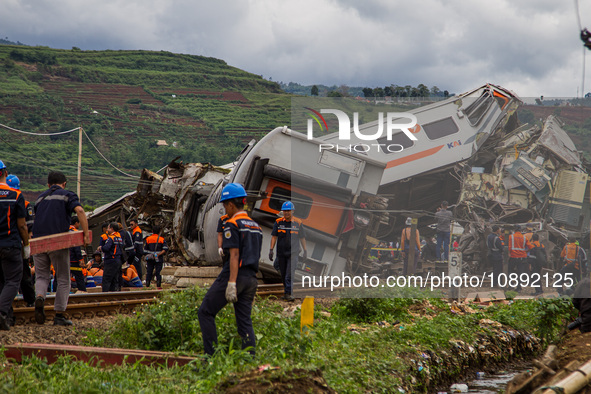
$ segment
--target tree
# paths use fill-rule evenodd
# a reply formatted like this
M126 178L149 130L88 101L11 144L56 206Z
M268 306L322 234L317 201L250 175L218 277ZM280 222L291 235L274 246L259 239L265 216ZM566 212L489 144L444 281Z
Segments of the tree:
M393 90L391 86L385 86L384 88L384 92L385 96L393 96L394 94Z
M314 96L318 96L319 92L319 90L317 86L318 85L313 85L311 89L311 95Z
M327 97L343 97L342 93L341 93L338 91L333 90L328 92Z
M449 96L449 92L446 90L445 89L443 93L445 98L448 98Z
M348 90L349 92L349 87L346 85L341 85L338 90L342 95L344 97L348 97L349 95Z
M375 97L384 97L384 89L381 88L381 87L377 87L373 89L373 93Z
M399 97L406 97L407 95L406 89L404 87L400 86L395 86L394 91L396 96Z
M417 87L418 92L418 96L423 97L429 97L430 92L429 88L425 85L423 84L419 84Z
M441 91L440 90L437 86L433 86L431 89L431 95L434 96L440 96Z
M373 89L368 87L366 87L362 89L365 98L373 97Z

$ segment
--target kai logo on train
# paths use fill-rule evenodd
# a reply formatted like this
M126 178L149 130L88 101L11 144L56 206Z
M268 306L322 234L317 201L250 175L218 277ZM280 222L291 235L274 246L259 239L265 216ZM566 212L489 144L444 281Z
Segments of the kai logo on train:
M461 146L462 144L460 140L456 140L458 141L455 141L448 143L447 144L448 149L451 149L458 146Z
M359 126L359 113L354 111L352 125L348 115L343 111L335 109L322 109L318 111L308 107L304 108L310 112L311 119L307 119L307 140L313 139L314 121L322 131L329 131L328 125L322 114L331 114L336 116L338 121L339 134L338 141L350 141L353 133L355 138L362 141L376 141L371 144L363 143L349 144L348 147L330 143L324 143L319 145L319 150L329 149L346 150L350 152L365 153L372 151L383 152L401 152L404 148L401 144L395 143L378 143L378 139L382 139L384 132L384 124L386 124L386 141L391 141L395 130L401 130L411 141L416 141L417 137L413 134L420 130L416 116L410 113L405 113L389 112L385 114L379 111L378 115L377 130L370 134L365 134L360 131ZM386 120L384 123L384 115Z

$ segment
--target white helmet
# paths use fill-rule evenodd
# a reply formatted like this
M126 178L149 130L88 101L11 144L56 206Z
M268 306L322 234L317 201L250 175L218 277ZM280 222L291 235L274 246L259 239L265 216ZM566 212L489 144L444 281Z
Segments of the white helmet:
M407 217L405 224L408 226L412 224L412 219L411 217Z

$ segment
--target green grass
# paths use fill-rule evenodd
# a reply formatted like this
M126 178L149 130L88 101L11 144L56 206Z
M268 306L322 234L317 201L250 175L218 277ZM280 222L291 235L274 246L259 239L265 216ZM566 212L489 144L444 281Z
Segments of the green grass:
M257 301L253 309L253 319L257 341L257 355L254 361L238 348L241 339L237 336L233 312L230 307L224 308L218 316L219 353L207 364L207 370L185 371L187 375L179 384L180 391L187 380L196 379L203 383L197 391L206 392L232 375L244 373L262 364L277 365L284 374L295 368L320 369L330 386L340 392L391 392L393 387L414 387L417 391L425 390L443 376L456 373L470 366L474 361L474 355L456 359L453 370L444 370L449 360L442 360L443 354L457 354L457 346L468 346L481 338L491 336L490 341L496 341L494 332L479 325L480 319L493 319L516 329L524 330L553 338L572 316L573 308L568 300L519 301L509 305L495 306L474 314L459 315L451 312L447 304L436 298L369 298L363 299L341 299L329 310L331 317L323 316L318 304L315 313L315 325L309 333L300 334L298 312L293 316L285 316L280 305L267 300ZM191 289L180 293L168 294L159 303L144 307L136 316L119 317L108 332L88 332L87 345L173 351L180 354L199 355L203 352L201 335L197 319L197 309L204 294L203 289ZM508 360L510 356L504 353L499 360ZM410 312L421 309L420 316ZM140 388L149 387L140 382Z

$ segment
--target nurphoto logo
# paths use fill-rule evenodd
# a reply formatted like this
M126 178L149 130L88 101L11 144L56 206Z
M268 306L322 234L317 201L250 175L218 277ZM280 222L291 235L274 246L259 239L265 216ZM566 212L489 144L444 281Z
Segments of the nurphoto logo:
M411 141L416 141L417 137L413 133L417 125L417 119L414 114L408 113L388 112L385 116L383 112L378 112L377 130L371 134L365 134L360 131L359 124L359 113L354 111L352 125L349 117L344 111L336 109L321 109L318 111L308 107L303 107L310 112L311 119L307 119L307 140L313 139L314 120L319 127L321 131L329 131L327 123L322 114L332 114L336 116L338 121L338 141L351 141L352 133L359 143L351 143L347 146L330 143L323 143L318 146L320 151L327 149L344 150L351 152L366 153L371 151L395 153L400 152L405 148L400 144L396 143L379 143L378 140L381 139L384 133L384 123L386 124L386 141L391 141L395 130L401 130ZM360 141L375 141L375 143L368 144ZM386 117L386 121L384 122L384 116Z

